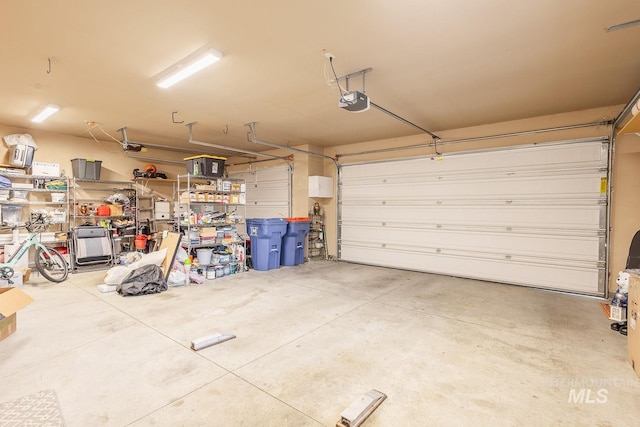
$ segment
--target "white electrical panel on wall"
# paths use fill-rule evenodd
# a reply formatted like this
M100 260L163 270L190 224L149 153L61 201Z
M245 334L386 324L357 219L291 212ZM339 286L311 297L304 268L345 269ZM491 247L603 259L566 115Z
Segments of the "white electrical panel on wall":
M317 176L308 176L309 190L309 197L324 198L333 198L333 177Z

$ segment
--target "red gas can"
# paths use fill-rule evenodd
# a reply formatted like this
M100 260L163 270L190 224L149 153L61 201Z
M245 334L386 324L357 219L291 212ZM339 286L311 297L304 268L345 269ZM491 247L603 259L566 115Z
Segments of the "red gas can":
M98 216L111 216L110 207L106 205L101 205L97 207L97 212L96 212Z

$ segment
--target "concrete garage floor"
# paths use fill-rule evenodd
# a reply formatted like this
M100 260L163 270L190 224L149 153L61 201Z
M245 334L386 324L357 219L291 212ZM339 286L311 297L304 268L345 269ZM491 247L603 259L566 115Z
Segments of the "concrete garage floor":
M597 299L573 296L493 283L329 261L314 261L303 265L262 272L252 271L186 287L171 288L162 294L124 298L115 293L101 294L96 288L105 272L75 274L59 285L37 279L22 288L36 300L18 314L18 332L0 343L0 404L45 390L55 391L66 426L334 426L341 412L363 393L376 388L389 396L363 426L409 426L586 425L609 426L638 425L640 381L626 360L626 338L611 331ZM191 340L217 332L231 332L238 338L196 352L190 349Z

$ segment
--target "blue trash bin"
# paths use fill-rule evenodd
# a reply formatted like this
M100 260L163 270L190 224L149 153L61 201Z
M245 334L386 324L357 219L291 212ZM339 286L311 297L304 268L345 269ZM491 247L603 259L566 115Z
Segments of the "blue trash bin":
M283 238L282 246L281 265L288 266L298 265L304 263L304 252L306 237L310 228L310 221L308 217L302 218L287 218L287 231Z
M253 266L255 270L263 271L280 268L282 238L287 230L287 221L283 218L253 218L246 220L247 230L249 234L251 247L251 255Z

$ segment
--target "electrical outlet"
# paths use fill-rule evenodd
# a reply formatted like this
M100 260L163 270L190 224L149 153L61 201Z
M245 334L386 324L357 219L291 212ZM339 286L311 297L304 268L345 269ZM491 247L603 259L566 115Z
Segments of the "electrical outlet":
M336 56L331 53L325 50L324 52L324 56L328 59L330 60L336 58L334 57Z

